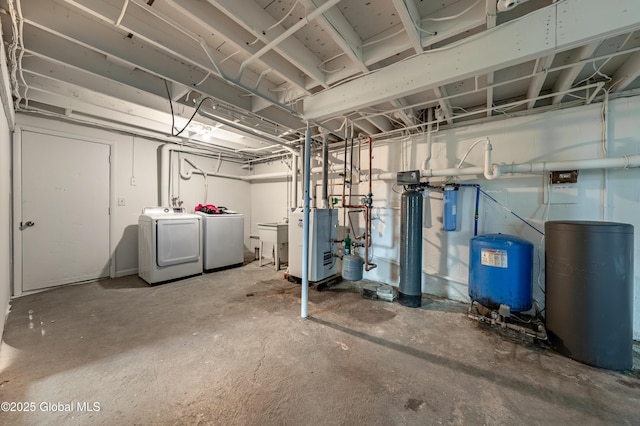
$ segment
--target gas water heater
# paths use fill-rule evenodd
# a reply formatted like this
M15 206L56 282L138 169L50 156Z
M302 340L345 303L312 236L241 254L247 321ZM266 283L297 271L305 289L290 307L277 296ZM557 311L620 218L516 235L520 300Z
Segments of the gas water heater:
M328 208L326 209L310 209L309 222L309 281L314 282L320 281L337 273L336 245L338 224L338 210ZM303 220L304 212L303 208L298 208L290 214L289 227L289 275L301 279L302 275L303 229Z

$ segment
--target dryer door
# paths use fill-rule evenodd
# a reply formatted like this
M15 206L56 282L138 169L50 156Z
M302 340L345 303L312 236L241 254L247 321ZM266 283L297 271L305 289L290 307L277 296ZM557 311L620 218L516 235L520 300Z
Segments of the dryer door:
M157 236L156 241L157 259L157 265L161 267L198 261L200 257L200 220L194 218L190 219L171 219L169 220L157 219Z

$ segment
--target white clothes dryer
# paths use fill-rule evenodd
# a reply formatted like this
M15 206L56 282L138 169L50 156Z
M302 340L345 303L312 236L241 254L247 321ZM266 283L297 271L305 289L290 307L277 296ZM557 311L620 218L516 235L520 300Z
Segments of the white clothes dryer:
M138 244L139 276L149 284L157 284L202 273L203 264L202 247L202 230L201 219L199 215L186 213L185 208L163 207L145 207L138 221Z

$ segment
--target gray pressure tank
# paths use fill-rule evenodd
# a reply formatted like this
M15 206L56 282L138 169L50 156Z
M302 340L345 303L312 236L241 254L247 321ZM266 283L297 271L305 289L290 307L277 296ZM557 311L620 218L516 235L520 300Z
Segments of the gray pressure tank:
M633 253L633 226L628 224L605 222L571 221L553 221L545 223L546 326L550 341L558 352L576 360L592 366L614 370L627 370L632 368Z
M362 280L363 276L363 260L360 256L353 254L348 254L343 256L342 263L342 278L348 281L357 281Z
M422 296L421 286L422 270L422 213L423 197L421 192L411 189L403 193L401 199L401 219L400 236L401 240L400 251L400 277L398 301L401 304L408 307L420 307Z

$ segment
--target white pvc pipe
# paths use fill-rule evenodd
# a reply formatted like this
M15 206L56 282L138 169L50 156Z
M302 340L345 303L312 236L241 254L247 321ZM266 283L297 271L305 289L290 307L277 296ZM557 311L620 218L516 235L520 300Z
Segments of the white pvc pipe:
M574 160L498 165L493 165L489 164L490 178L501 177L507 174L536 174L553 171L621 168L640 167L640 155L628 155L630 156L602 159ZM420 171L422 177L439 177L462 176L485 175L486 167L479 167L433 169L425 169ZM397 176L395 172L388 172L371 175L373 180L396 180Z
M640 155L631 155L620 157L595 159L562 161L542 162L508 165L501 165L497 166L500 170L500 174L509 173L539 173L551 171L574 170L606 169L613 168L619 168L640 167Z
M298 161L299 155L293 155L292 158L292 171L291 169L292 175L292 204L291 209L294 210L298 205Z
M551 171L600 169L640 167L640 155L633 155L611 158L541 162L495 165L491 163L490 150L485 150L485 156L484 167L478 167L431 169L424 169L420 171L422 177L440 177L481 175L490 180L509 174L538 174ZM171 144L164 144L161 150L160 187L160 205L169 206L169 184L170 150L198 154L209 154L208 152L188 147L181 147ZM278 172L247 176L238 176L215 173L207 173L208 175L248 181L285 178L289 176L290 172ZM395 172L372 174L372 180L382 180L391 181L396 180L397 176ZM322 166L310 170L309 174L322 172ZM295 181L294 200L296 200L298 183ZM183 178L192 173L198 173L198 170L189 170Z
M325 209L329 208L328 186L329 172L329 166L328 161L329 155L328 144L328 140L327 136L323 131L322 138L322 144L323 142L322 151L322 208Z
M310 182L311 132L309 123L308 121L305 135L304 176L303 185L304 189L303 216L303 235L302 258L302 277L301 300L301 318L308 318L308 298L309 276L309 244L310 212Z
M159 196L160 206L169 206L169 202L170 196L169 192L170 174L171 152L174 151L199 155L209 155L212 153L205 150L168 143L161 146L160 154L160 173ZM203 172L207 175L239 180L248 181L284 178L289 176L290 172L284 172L268 173L256 175L241 176L212 172ZM189 179L193 173L204 173L197 170L199 168L190 161L189 162L195 169L184 172L182 170L181 164L179 165L180 175L183 179Z
M184 172L180 166L180 175L183 179L187 180L191 178L193 174L197 174L231 179L245 181L266 180L270 179L285 178L289 176L291 172L278 172L244 176L234 175L216 172L203 171L198 165L186 158L183 158L182 161L187 163L194 168Z
M433 108L428 108L427 119L428 122L427 127L427 152L426 156L424 160L422 169L427 169L430 160L432 156L432 128L433 112Z
M500 175L500 171L498 166L493 166L491 161L491 157L492 145L487 137L485 144L484 173L483 171L484 177L488 180L492 180L496 178Z

